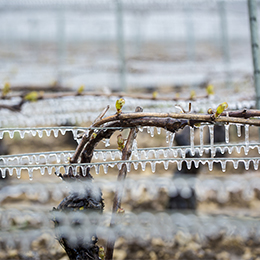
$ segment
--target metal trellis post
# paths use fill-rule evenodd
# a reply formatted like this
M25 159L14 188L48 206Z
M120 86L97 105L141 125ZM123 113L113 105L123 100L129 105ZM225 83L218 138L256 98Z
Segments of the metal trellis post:
M254 0L248 0L248 4L249 20L250 24L251 42L252 56L253 60L254 72L254 81L256 93L256 108L260 110L260 67L259 46L258 30L257 17L257 8L256 1Z
M125 57L124 34L123 15L122 4L121 0L115 0L116 8L116 21L117 39L117 43L119 55L120 68L120 72L119 75L120 79L119 84L120 82L120 87L121 91L126 92L126 68Z

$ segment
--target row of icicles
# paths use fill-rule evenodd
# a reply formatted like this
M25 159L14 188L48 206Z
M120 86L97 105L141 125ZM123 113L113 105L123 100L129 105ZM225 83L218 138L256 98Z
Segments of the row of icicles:
M226 144L214 144L214 125L199 125L199 136L200 144L195 146L195 129L190 126L190 146L173 146L175 134L166 130L166 143L168 143L168 147L158 147L139 149L137 147L137 142L135 142L131 158L126 162L127 170L131 171L131 164L137 170L139 165L144 172L147 164L150 164L152 172L156 172L156 164L162 163L166 171L169 167L169 163L175 163L180 171L185 161L189 170L193 163L197 169L201 165L207 164L210 171L213 169L213 164L220 162L223 173L226 169L227 162L233 163L233 167L237 170L239 162L243 162L246 170L248 170L252 161L255 171L259 166L260 157L237 157L233 158L225 157L215 158L216 151L220 151L224 154L227 151L230 155L235 149L239 154L243 148L245 155L248 155L249 150L257 148L259 155L260 149L259 143L249 143L249 125L244 125L244 132L245 138L243 142L238 144L229 143L229 128L231 124L225 125L225 138ZM73 151L60 151L54 152L14 155L0 156L0 168L4 177L8 172L11 176L15 170L18 178L20 178L22 170L27 170L31 180L35 170L40 170L41 174L45 174L46 170L50 175L53 171L65 172L67 167L72 167L76 175L77 167L81 167L84 173L87 167L94 168L97 175L100 171L102 165L104 173L108 173L108 167L112 168L116 166L120 170L123 163L121 160L121 152L118 150L96 150L93 157L94 161L89 164L83 164L68 165L68 158L72 156ZM29 129L25 128L9 129L5 128L0 130L0 138L3 138L7 133L12 139L17 132L22 139L26 134L42 137L44 131L49 137L52 131L55 137L58 137L60 132L63 136L68 131L72 132L75 140L78 140L78 135L89 132L91 128L57 127L49 128L35 128ZM161 134L161 128L149 127L138 127L141 132L145 129L153 137L156 128L157 134ZM209 146L204 144L204 127L208 128L210 142ZM242 124L235 124L237 131L237 136L241 137ZM191 155L197 155L192 158L186 158L187 151L191 151ZM107 148L110 144L109 139L103 140ZM209 156L201 157L204 153L206 154L210 153L211 159ZM103 160L103 162L99 162L96 160ZM115 128L119 130L123 128ZM111 161L107 161L109 157Z

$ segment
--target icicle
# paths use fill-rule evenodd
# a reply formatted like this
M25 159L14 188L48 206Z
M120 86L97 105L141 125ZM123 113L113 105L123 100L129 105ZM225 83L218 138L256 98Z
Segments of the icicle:
M236 152L240 154L241 152L241 150L242 146L236 146Z
M23 130L19 131L19 132L21 139L25 139L24 138L26 131L24 130Z
M163 150L164 159L165 158L169 157L168 156L168 149L167 149Z
M105 147L109 147L110 145L110 139L108 138L106 139L105 140Z
M153 137L154 137L154 127L150 127L150 136Z
M20 179L21 175L21 168L16 168L16 170L17 178Z
M159 136L161 133L161 128L160 127L156 127L157 133Z
M211 149L210 147L211 153L211 157L212 159L215 155L214 142L214 125L208 125L210 137L210 145Z
M222 172L225 172L226 170L226 160L224 159L225 160L220 160L221 168L222 168Z
M73 129L72 131L74 140L77 140L78 138L77 139L78 131L77 129Z
M101 154L104 162L105 161L107 160L107 153L105 152L101 152Z
M40 167L40 171L41 175L44 175L45 173L45 167Z
M146 162L144 161L141 162L141 167L142 171L145 171L146 167Z
M204 139L203 141L204 137L203 129L204 131L204 126L200 126L199 130L200 128L200 149L199 153L201 157L203 155L204 147Z
M9 134L9 136L12 140L14 136L14 131L13 130L9 130L8 132Z
M189 161L186 161L187 169L190 170L191 168L192 161L191 160L187 160Z
M170 136L169 148L170 147L174 146L173 145L174 140L175 136L175 133L171 133Z
M48 137L50 137L51 131L51 129L45 129L46 135Z
M99 152L94 152L94 158L97 159L99 158Z
M134 162L133 165L135 170L138 170L138 162Z
M177 167L178 171L181 171L182 167L182 161L180 160L178 161L177 162Z
M54 137L57 138L59 133L59 129L55 129L57 128L53 129Z
M139 132L143 132L143 127L138 127Z
M43 137L43 131L41 130L37 130L37 133L40 139L41 138Z
M155 173L156 169L156 162L151 161L150 163L151 167L152 173Z
M115 160L115 157L116 153L115 152L111 152L111 159L114 160Z
M209 159L208 164L209 171L212 171L213 169L213 161L210 161Z
M182 158L185 158L186 156L186 149L181 149L181 154Z
M249 125L245 125L244 128L245 126L245 148L244 146L245 155L248 155L249 149Z
M237 136L240 137L241 137L241 125L240 124L236 124L237 130Z
M234 149L234 147L232 146L228 146L227 149L228 149L228 153L231 154L232 154L232 153Z
M51 175L52 173L52 166L48 166L47 168L48 170L48 174Z
M194 160L194 162L195 168L199 168L199 160Z
M163 161L164 169L167 170L168 170L169 162L170 161Z
M28 168L28 170L29 180L33 180L33 170L35 169L31 168Z
M128 174L131 170L131 163L127 162L129 163L126 163L126 167Z
M192 127L190 127L190 141L191 155L194 156L195 155L194 142L194 128Z
M177 157L178 155L177 149L172 149L173 157Z
M109 173L108 172L108 165L107 164L103 164L103 169L105 174Z
M0 131L0 139L3 139L4 131Z
M255 159L257 160L253 160L254 170L258 170L259 162L259 160Z
M234 169L238 169L238 167L239 161L237 160L232 160Z
M169 131L166 130L166 142L168 145L169 141Z
M242 160L244 161L245 169L245 170L249 170L250 160Z
M9 175L12 176L13 176L13 172L14 168L9 168Z
M66 133L66 129L63 128L59 129L61 134L61 135L65 135Z
M37 134L37 131L35 130L31 130L31 134L34 138Z
M122 166L122 163L119 163L117 164L118 170L121 170Z
M229 143L229 124L225 124L225 142L228 143Z

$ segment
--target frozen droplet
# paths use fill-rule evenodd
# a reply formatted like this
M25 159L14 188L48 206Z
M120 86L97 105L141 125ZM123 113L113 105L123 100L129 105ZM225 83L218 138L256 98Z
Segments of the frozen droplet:
M190 127L190 141L191 155L194 156L195 155L194 142L194 128L192 127Z
M158 135L161 134L161 128L160 127L156 127L157 133Z
M229 124L226 124L225 127L225 142L228 143L229 143Z
M204 126L200 126L199 130L200 132L200 150L199 153L201 157L203 155L204 147L204 136L203 129L204 131Z
M236 124L237 130L237 136L240 137L241 137L241 124Z
M245 126L245 145L244 149L245 151L245 155L247 155L249 151L249 125L245 125L244 128Z

